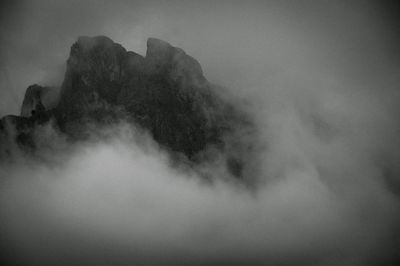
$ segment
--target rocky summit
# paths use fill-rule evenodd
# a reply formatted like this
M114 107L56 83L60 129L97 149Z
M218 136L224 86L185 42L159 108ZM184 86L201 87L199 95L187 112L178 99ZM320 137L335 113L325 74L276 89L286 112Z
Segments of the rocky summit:
M119 44L104 36L81 37L72 45L63 82L59 88L52 88L35 84L28 87L21 109L21 116L5 116L0 123L0 131L1 157L10 156L11 150L10 145L18 146L22 150L36 149L33 134L36 127L47 123L51 120L59 132L66 135L70 141L86 139L89 124L103 126L124 121L148 131L155 141L172 154L181 154L194 164L207 159L206 152L210 150L216 151L225 158L227 168L233 175L241 178L246 161L246 152L252 149L252 143L242 136L244 132L250 132L254 129L249 118L236 106L219 96L217 87L208 82L198 61L185 53L182 49L175 47L164 41L150 37L147 42L147 51L145 56L127 50Z

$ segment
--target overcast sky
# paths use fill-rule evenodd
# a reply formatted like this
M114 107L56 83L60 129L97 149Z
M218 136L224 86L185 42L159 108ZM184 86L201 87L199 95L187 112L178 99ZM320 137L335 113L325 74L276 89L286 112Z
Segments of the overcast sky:
M222 85L243 102L255 123L259 135L258 146L267 148L259 153L261 184L253 195L221 181L212 186L205 186L196 174L171 167L165 159L167 155L149 139L142 141L133 140L125 128L116 130L115 138L107 142L78 143L67 149L63 138L48 125L38 128L37 145L53 145L56 151L44 148L39 155L47 160L58 162L53 165L21 157L13 163L0 165L0 234L33 257L42 258L53 254L65 256L65 248L77 257L83 253L102 255L104 250L120 255L134 256L138 254L147 259L167 257L172 260L184 257L191 263L200 258L205 262L246 263L282 263L338 265L396 264L399 260L400 182L400 58L398 5L393 1L334 1L81 1L2 1L0 20L0 115L18 114L26 88L32 84L59 86L62 82L70 47L80 35L106 35L130 50L145 55L147 37L156 37L182 48L200 62L209 81ZM214 175L213 168L204 167Z
M306 67L330 76L339 75L341 79L346 78L361 82L363 87L389 86L397 81L399 65L398 31L396 15L397 6L387 1L385 6L377 1L181 1L60 1L42 0L38 1L5 1L1 6L0 43L0 87L1 103L0 114L17 113L26 88L33 83L57 86L61 84L70 47L79 35L107 35L127 48L145 55L145 44L148 37L158 37L184 49L200 61L209 79L231 85L251 86L251 80L270 77L277 73L300 67Z

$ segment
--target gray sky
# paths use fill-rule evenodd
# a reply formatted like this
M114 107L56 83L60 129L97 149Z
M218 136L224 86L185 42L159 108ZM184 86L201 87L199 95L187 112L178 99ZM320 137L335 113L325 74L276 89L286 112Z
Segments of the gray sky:
M115 138L106 143L80 143L58 153L45 146L54 144L61 149L67 144L50 126L39 127L37 145L44 145L42 157L59 162L53 166L24 158L0 167L0 200L1 232L26 250L38 256L63 253L65 246L75 255L93 251L98 255L104 246L96 247L97 243L108 243L115 254L132 255L132 249L145 258L182 258L183 254L189 261L201 258L206 262L225 262L284 263L336 265L396 264L399 241L400 142L399 89L400 77L398 7L395 2L364 1L59 1L12 1L2 4L0 20L0 115L19 113L25 89L31 84L52 85L61 84L70 47L79 35L106 35L126 48L144 55L147 37L157 37L183 49L198 60L209 80L227 87L229 92L245 103L255 122L260 135L259 145L268 147L259 154L262 184L254 196L221 181L212 186L204 186L196 174L173 168L167 163L165 154L149 139L133 140L126 136L126 128L116 129ZM223 174L208 166L204 170L214 175Z
M361 83L365 87L382 86L381 81L385 80L384 86L391 86L390 81L397 82L399 63L399 51L397 43L395 21L387 10L396 10L391 6L383 6L377 2L361 1L267 1L72 1L9 1L4 3L1 9L0 42L1 71L0 80L1 106L0 114L17 113L26 88L33 83L48 85L57 85L61 83L70 47L79 35L107 35L128 49L144 54L146 39L151 36L160 38L184 49L200 61L209 79L228 85L249 86L253 80L270 77L275 73L306 66L316 72L324 72Z

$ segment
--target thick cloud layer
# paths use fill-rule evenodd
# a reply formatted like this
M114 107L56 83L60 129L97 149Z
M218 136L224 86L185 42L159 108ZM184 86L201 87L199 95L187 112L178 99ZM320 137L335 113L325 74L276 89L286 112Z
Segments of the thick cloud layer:
M43 147L35 159L19 156L0 165L0 231L5 258L26 263L47 264L78 262L96 262L170 264L307 264L339 265L394 264L400 260L396 248L400 244L399 217L400 165L400 136L398 76L399 63L391 21L385 20L382 6L366 2L355 3L261 2L150 2L121 1L117 3L94 1L78 2L28 1L3 6L6 12L1 25L1 97L1 114L19 112L12 99L21 104L24 90L30 83L60 84L69 47L78 35L107 35L127 48L144 54L146 37L156 36L182 48L200 61L209 79L226 87L227 98L235 96L254 118L260 134L258 159L262 168L257 177L260 181L256 189L250 190L229 180L217 165L206 165L195 171L171 165L167 155L150 139L125 124L108 130L112 137L69 146L50 126L40 127L38 136L51 136L53 143L39 141ZM216 178L214 182L205 182L197 173L206 171Z
M340 263L361 264L394 255L392 235L396 230L399 206L398 199L387 189L377 168L354 147L345 148L341 142L332 145L329 149L317 148L317 152L309 151L319 144L314 140L305 141L300 145L291 142L291 136L279 137L269 151L275 155L263 154L267 169L264 179L270 171L273 178L253 191L225 181L205 182L200 177L186 169L171 168L168 158L150 139L139 135L140 141L131 138L131 129L126 126L116 129L115 139L100 143L96 142L71 148L67 155L54 157L54 150L49 154L43 153L39 156L45 163L20 158L17 162L2 166L1 202L2 233L12 257L15 247L22 261L33 261L39 263L104 262L177 263L181 261L189 263L242 263L336 264ZM296 125L299 121L292 117L289 122ZM290 134L283 124L282 134ZM222 174L209 167L212 174ZM306 134L299 126L297 130L301 134Z

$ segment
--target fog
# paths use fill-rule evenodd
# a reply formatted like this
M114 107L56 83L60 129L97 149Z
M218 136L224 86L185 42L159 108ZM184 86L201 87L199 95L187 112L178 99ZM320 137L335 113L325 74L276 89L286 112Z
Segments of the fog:
M215 163L192 169L172 164L167 153L148 136L130 125L121 124L109 129L105 140L94 139L70 145L49 124L38 129L37 142L43 147L34 159L20 154L0 164L0 232L4 256L14 262L34 264L125 264L129 261L137 264L240 265L284 264L289 265L392 265L399 262L400 228L400 180L399 55L396 22L391 12L396 6L383 6L376 2L306 1L161 1L142 2L123 1L18 1L4 4L1 9L0 40L0 114L18 114L25 90L31 84L60 86L71 44L81 35L106 35L130 50L145 54L147 37L157 37L183 49L199 61L208 80L224 87L225 97L235 99L254 119L259 138L257 158L261 167L257 174L257 187L251 190L234 181ZM206 182L198 172L208 172L213 178L213 182Z

